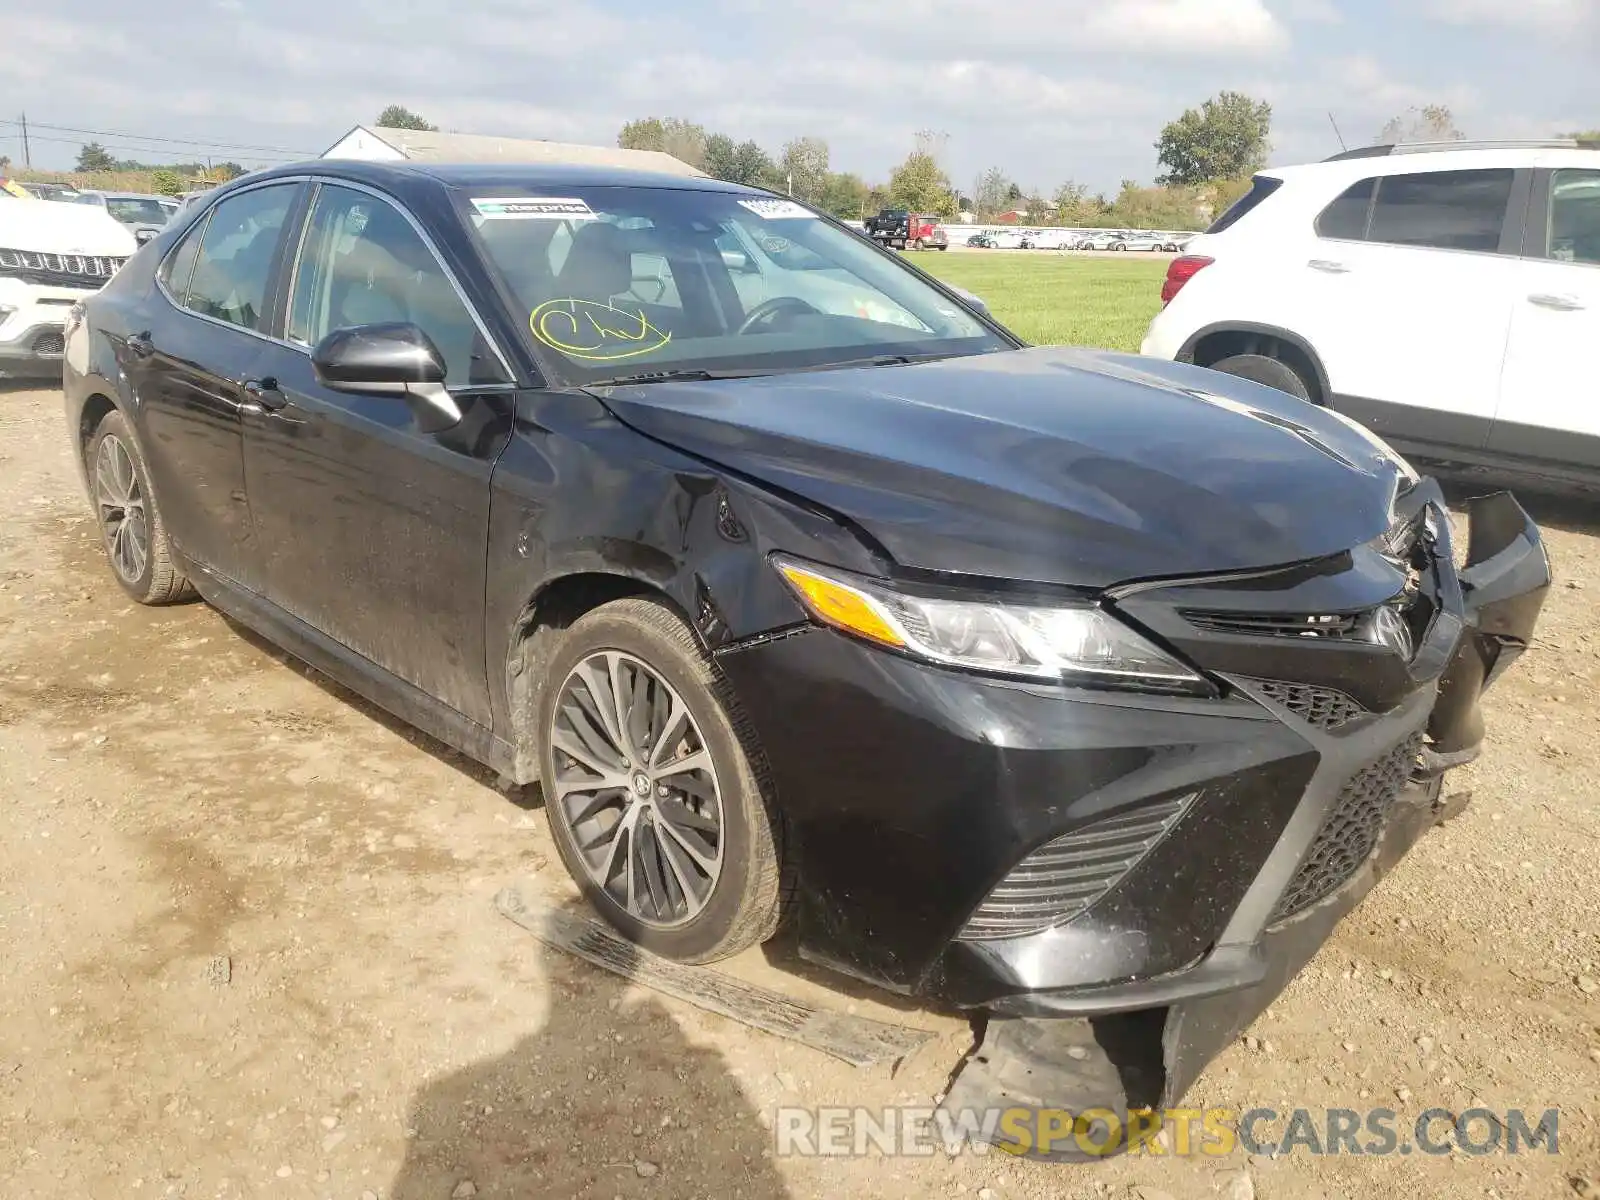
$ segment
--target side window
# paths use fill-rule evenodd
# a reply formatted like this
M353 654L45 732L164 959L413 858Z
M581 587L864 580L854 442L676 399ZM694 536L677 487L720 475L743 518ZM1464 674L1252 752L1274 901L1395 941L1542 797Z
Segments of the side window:
M184 300L189 309L252 330L259 330L266 317L266 299L277 241L299 185L289 184L255 189L221 201L207 221Z
M1600 170L1557 170L1552 179L1546 257L1560 261L1600 265Z
M206 222L201 219L188 233L174 250L169 253L160 270L160 277L170 293L180 304L185 304L189 287Z
M1498 251L1513 184L1512 169L1441 172L1381 177L1368 235L1368 241L1399 245L1486 252Z
M436 257L407 219L389 202L356 190L325 184L320 188L294 279L288 334L290 341L311 347L333 330L383 322L409 322L428 335L445 359L449 387L500 381L504 379L470 314Z
M1319 237L1348 240L1364 240L1367 235L1367 228L1376 179L1368 178L1350 187L1324 209L1315 222L1315 231Z
M1236 224L1245 216L1258 207L1282 186L1282 180L1271 176L1258 175L1253 178L1251 189L1237 200L1215 220L1205 233L1212 234L1220 233Z

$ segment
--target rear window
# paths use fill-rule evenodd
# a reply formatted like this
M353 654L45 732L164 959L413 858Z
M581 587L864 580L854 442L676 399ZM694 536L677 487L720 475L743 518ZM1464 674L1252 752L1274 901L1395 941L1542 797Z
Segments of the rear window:
M1235 225L1245 216L1256 208L1282 186L1283 180L1267 176L1256 176L1252 181L1252 189L1229 207L1207 230L1207 234L1217 234Z
M1485 252L1498 251L1512 191L1514 172L1510 169L1440 172L1381 177L1367 235L1368 241L1397 245Z

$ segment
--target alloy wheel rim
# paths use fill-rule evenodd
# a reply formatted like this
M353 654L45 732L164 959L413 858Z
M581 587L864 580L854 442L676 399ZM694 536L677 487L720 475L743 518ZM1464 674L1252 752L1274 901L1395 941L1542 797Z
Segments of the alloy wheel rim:
M587 656L563 681L554 706L550 741L556 770L547 794L592 882L636 920L661 930L684 925L702 913L717 885L725 858L724 811L718 778L704 735L681 696L652 667L626 652L605 649Z
M114 434L108 434L100 442L96 460L94 483L99 517L110 560L120 579L134 585L145 573L149 550L149 530L146 504L130 452L121 439Z

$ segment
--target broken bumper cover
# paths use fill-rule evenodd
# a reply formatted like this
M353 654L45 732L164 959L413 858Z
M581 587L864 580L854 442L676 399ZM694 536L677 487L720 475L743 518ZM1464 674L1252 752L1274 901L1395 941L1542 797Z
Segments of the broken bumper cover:
M1475 755L1484 730L1477 703L1484 689L1528 646L1551 577L1537 528L1511 497L1503 493L1467 503L1471 534L1466 568L1460 573L1462 629L1435 693L1425 692L1361 732L1384 741L1427 733L1416 749L1411 776L1387 810L1373 849L1352 876L1332 892L1290 916L1280 917L1274 901L1306 852L1305 830L1322 827L1333 816L1318 779L1348 769L1349 745L1324 760L1262 873L1213 950L1184 971L1102 987L1012 995L989 1007L997 1015L943 1102L948 1111L1025 1108L1034 1115L1010 1128L1063 1130L1064 1114L1107 1109L1121 1125L1101 1119L1080 1138L1067 1119L1066 1134L1051 1145L1016 1145L1010 1148L1035 1157L1075 1160L1127 1148L1113 1134L1129 1135L1128 1113L1139 1109L1175 1107L1209 1062L1258 1017L1323 945L1338 924L1431 827L1453 811L1440 799L1443 770ZM1140 1014L1146 1036L1160 1035L1160 1054L1129 1052L1124 1044L1131 1026L1115 1014Z
M1483 734L1477 697L1529 642L1550 577L1538 531L1508 494L1471 502L1468 568L1452 567L1448 514L1436 485L1426 480L1405 497L1400 518L1427 532L1410 558L1419 604L1409 656L1359 636L1315 641L1256 627L1285 613L1345 613L1391 603L1402 577L1387 546L1256 578L1194 581L1113 598L1121 610L1227 686L1214 698L1095 692L986 678L927 666L812 627L731 649L717 656L763 745L797 875L795 918L802 955L890 990L990 1015L991 1040L1029 1027L1028 1045L1077 1036L1087 1021L1126 1016L1153 1030L1159 1084L1143 1103L1179 1097L1218 1049L1265 1007L1379 877L1434 820L1442 769L1473 754ZM1041 890L1090 896L1077 911L1027 924ZM1196 607L1232 618L1254 605L1242 633L1195 619ZM1090 888L1085 865L1103 866L1111 846L1120 864ZM962 1077L980 1083L981 1064Z

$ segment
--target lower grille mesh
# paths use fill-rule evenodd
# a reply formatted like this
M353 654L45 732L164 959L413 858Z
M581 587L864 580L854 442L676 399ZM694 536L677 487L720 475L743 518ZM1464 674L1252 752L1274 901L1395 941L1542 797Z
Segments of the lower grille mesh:
M1342 692L1331 688L1268 680L1248 680L1249 683L1269 699L1286 707L1298 717L1321 729L1336 728L1366 713L1366 709L1356 700Z
M60 332L48 332L39 336L35 341L32 348L35 353L43 355L59 355L64 353L64 335Z
M1275 908L1271 919L1275 922L1291 917L1331 894L1350 879L1370 857L1377 844L1390 809L1413 769L1420 746L1420 737L1416 735L1358 773L1343 787L1316 837L1308 855Z
M1107 818L1055 839L1029 854L999 883L957 936L963 940L990 940L1025 936L1065 923L1085 910L1120 881L1171 829L1195 801L1195 793Z

